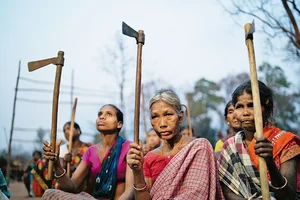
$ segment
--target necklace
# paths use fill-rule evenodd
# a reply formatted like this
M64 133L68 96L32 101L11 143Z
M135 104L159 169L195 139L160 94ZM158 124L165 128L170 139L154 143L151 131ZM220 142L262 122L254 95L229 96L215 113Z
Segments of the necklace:
M161 148L160 149L160 155L164 155L168 156L169 157L176 154L178 152L183 148L182 145L182 144L184 140L184 136L182 135L180 140L179 141L179 142L174 145L173 149L172 149L168 152L167 152L164 154L163 149L167 146L169 146L169 150L170 148L170 146L168 144L166 145L166 142L163 143Z

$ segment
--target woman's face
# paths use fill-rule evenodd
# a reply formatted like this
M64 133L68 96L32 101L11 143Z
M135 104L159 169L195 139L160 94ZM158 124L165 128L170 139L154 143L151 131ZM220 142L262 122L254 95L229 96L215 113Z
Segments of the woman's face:
M235 109L234 114L237 119L240 123L242 128L245 130L252 132L255 132L254 113L254 111L252 95L245 92L244 92L237 98L237 102L235 105Z
M234 129L238 129L240 128L240 124L239 122L234 115L234 111L235 109L233 105L230 105L228 108L227 113L226 120L229 126L233 128Z
M101 109L98 113L98 117L96 120L96 127L99 132L111 131L115 131L114 132L121 128L123 124L122 122L117 120L116 110L114 107L110 106L105 106L101 108Z
M65 124L63 128L64 135L66 140L69 141L70 131L70 126L69 124ZM73 130L73 139L78 138L80 134L80 130L75 128Z
M160 138L164 140L168 140L173 138L173 137L179 133L179 125L182 121L183 119L183 115L182 113L178 114L172 106L168 104L161 100L153 104L150 109L151 119L151 123L154 129Z
M154 147L156 147L160 145L160 142L161 140L156 133L155 130L152 130L148 132L146 138L146 144L148 144Z

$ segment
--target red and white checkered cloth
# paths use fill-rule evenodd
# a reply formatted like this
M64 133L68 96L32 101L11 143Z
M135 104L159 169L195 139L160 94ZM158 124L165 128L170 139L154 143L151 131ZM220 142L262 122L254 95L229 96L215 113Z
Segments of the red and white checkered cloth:
M178 153L172 159L155 181L150 193L153 200L171 199L208 200L224 199L218 177L216 163L212 146L206 139L202 138L193 141Z

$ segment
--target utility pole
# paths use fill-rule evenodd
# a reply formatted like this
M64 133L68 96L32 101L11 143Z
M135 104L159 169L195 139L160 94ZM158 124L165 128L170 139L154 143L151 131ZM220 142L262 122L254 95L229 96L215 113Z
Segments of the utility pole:
M8 153L7 162L6 177L7 185L9 185L10 177L10 173L11 151L11 147L13 132L14 123L15 113L16 104L18 88L19 81L20 75L21 60L19 61L18 72L17 80L16 82L15 93L13 107L13 112L11 125L10 136L8 146Z
M72 115L73 104L74 98L73 100L74 90L74 69L72 69L71 82L70 98L71 114Z

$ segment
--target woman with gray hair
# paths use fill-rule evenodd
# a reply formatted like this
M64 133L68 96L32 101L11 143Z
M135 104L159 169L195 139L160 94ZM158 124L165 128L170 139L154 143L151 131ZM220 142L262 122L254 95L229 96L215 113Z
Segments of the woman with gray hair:
M182 105L176 93L171 90L166 89L162 89L155 94L149 102L150 118L151 124L158 135L163 141L162 145L156 149L150 152L144 157L141 145L130 143L130 149L127 155L127 163L133 171L134 177L134 183L133 187L135 196L135 199L202 199L223 199L221 188L217 176L217 170L212 147L208 140L201 138L193 140L193 138L181 135L179 126L184 118L184 113L182 109Z

